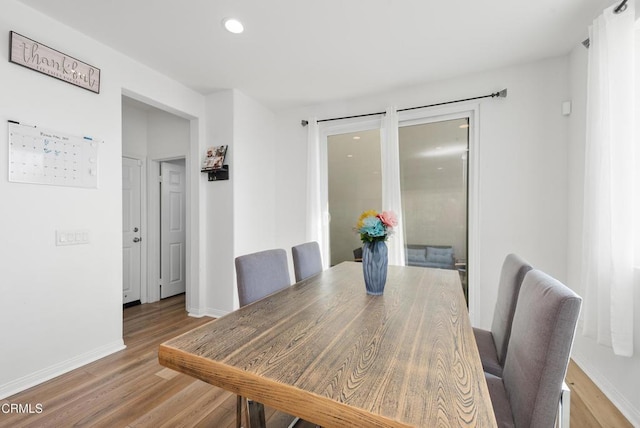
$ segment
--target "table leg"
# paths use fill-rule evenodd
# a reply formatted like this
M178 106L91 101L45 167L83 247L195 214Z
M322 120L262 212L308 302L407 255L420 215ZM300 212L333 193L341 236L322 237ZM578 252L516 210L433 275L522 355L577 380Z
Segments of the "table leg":
M300 420L300 418L299 417L295 417L291 423L289 424L288 428L294 428L296 425Z
M242 413L243 397L237 394L236 418L236 428L241 428L241 417Z
M250 428L266 428L266 422L265 418L264 405L261 403L247 399L250 424Z

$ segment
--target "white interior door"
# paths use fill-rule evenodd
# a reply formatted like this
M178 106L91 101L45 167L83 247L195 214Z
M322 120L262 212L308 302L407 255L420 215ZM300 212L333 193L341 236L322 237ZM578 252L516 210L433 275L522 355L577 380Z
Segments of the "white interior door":
M161 237L160 241L161 245L160 257L161 275L160 282L161 286L160 293L160 298L164 298L185 292L186 237L185 228L185 169L184 164L161 162L161 169Z
M140 229L141 221L141 176L142 166L139 160L127 158L123 158L122 176L123 220L123 304L139 301L141 294L141 233Z

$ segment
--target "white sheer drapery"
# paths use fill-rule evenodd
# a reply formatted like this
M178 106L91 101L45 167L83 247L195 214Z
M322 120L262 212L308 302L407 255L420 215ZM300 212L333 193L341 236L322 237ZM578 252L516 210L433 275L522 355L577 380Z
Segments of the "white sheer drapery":
M307 223L306 238L308 242L313 241L317 241L321 251L323 265L325 269L329 266L328 213L326 207L323 208L322 164L324 157L321 152L318 122L316 118L310 118L308 122L307 161L307 202L306 207Z
M390 265L405 265L405 251L401 193L400 174L399 144L398 125L398 115L395 108L391 107L387 110L382 122L380 133L382 182L382 209L386 211L392 211L398 216L398 225L395 229L395 233L387 240L388 250L388 259Z
M634 208L637 192L635 172L634 107L634 2L629 2L627 11L614 14L615 5L605 10L593 23L590 29L590 41L588 65L587 134L586 143L582 267L584 334L597 339L598 343L612 347L616 355L631 356L633 352L633 322L635 244L634 221L638 221Z

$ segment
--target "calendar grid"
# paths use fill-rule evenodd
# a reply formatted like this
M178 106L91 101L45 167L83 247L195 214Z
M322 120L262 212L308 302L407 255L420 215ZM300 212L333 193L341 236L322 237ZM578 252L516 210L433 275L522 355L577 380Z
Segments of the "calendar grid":
M98 148L97 142L86 138L67 135L59 132L9 122L9 181L27 183L90 188L97 188Z

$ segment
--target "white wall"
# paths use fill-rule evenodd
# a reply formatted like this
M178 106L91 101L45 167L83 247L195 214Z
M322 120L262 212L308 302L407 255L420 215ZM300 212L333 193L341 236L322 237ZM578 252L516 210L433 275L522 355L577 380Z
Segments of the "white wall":
M567 209L567 155L568 121L561 113L561 103L569 98L568 58L563 57L405 89L337 103L321 105L284 112L277 115L278 174L277 178L278 238L284 248L304 241L305 196L306 128L300 127L300 120L310 117L326 118L385 110L386 106L409 107L486 94L508 87L508 97L504 99L489 99L481 102L479 124L480 135L479 148L480 223L479 283L470 285L476 289L479 310L474 324L487 328L492 320L500 269L505 256L511 252L517 253L535 265L564 281L566 277L567 243L566 221Z
M273 248L275 244L277 212L286 207L276 206L276 199L280 189L275 185L276 169L281 165L278 161L283 154L279 151L274 138L275 127L274 123L275 115L257 102L238 91L234 91L234 167L236 171L234 184L235 254L239 255Z
M192 125L204 114L204 98L181 85L15 1L6 1L0 16L0 56L8 58L8 34L13 30L100 68L102 76L100 95L5 61L0 61L0 169L0 193L5 199L0 214L3 240L2 263L3 279L0 283L0 323L4 325L0 358L0 398L122 348L122 306L121 161L122 154L121 99L123 92L133 93L194 119ZM7 179L7 134L6 121L10 119L78 135L90 135L100 140L98 189L91 189L11 183ZM55 247L55 231L59 229L88 229L91 242L87 245ZM198 151L200 125L196 125L189 150ZM192 218L192 231L198 233L198 216ZM192 281L199 279L197 271L191 273ZM198 258L200 248L190 249Z
M190 122L182 117L154 108L139 108L125 101L122 105L122 126L123 156L129 156L138 158L159 160L188 157L190 152Z
M189 153L190 129L190 124L188 120L164 111L153 109L148 114L147 130L148 136L147 146L148 148L148 155L150 159L161 160L176 158L188 157ZM194 165L199 165L199 159L194 159Z
M580 46L571 51L570 59L572 111L570 123L569 170L568 249L568 277L567 284L581 295L583 289L580 278L582 234L586 124L587 50ZM638 393L638 379L640 379L640 322L640 289L636 288L635 299L634 356L630 358L614 356L611 348L597 344L595 340L582 334L582 325L580 321L574 343L573 358L630 421L635 426L640 426L640 393ZM640 106L640 80L636 84L637 101ZM638 63L635 67L640 67L640 48L635 56ZM637 46L640 47L640 32L636 31ZM640 124L640 110L637 110L638 118L636 123Z
M146 159L148 151L147 113L143 110L134 107L123 102L122 107L122 130L123 156L127 156L135 158Z
M230 181L206 182L206 174L202 178L207 200L206 229L208 256L207 261L206 308L205 313L212 315L222 315L239 307L235 282L234 258L240 255L276 247L276 220L279 209L276 205L276 195L278 191L275 185L277 151L274 135L274 113L238 90L225 90L207 96L207 146L229 144L226 161L230 169Z
M206 243L208 254L202 265L207 271L205 287L206 297L202 313L217 316L224 315L234 309L235 284L234 257L234 244L233 185L237 173L235 161L234 126L234 90L227 90L208 95L206 101L207 121L206 146L228 145L225 163L229 165L230 171L230 179L223 181L208 182L207 174L201 174L201 186L206 196L206 209L204 225L201 235L206 237ZM200 155L200 162L205 154L204 149Z

